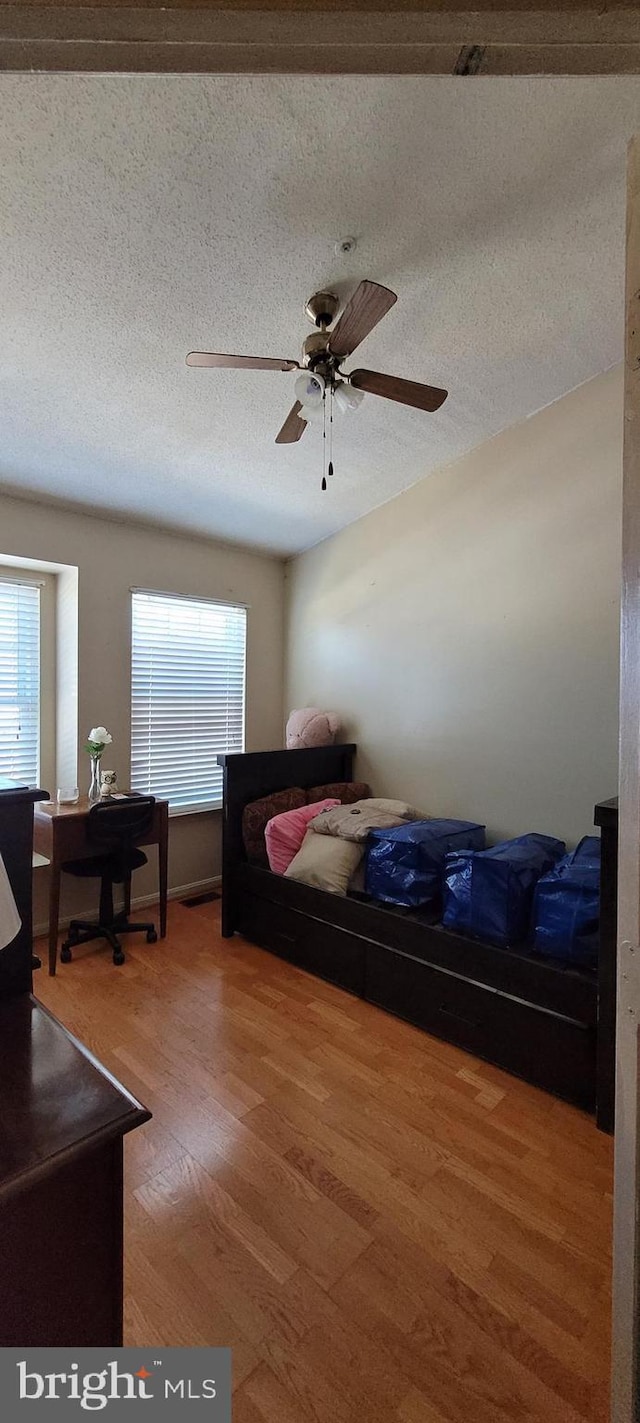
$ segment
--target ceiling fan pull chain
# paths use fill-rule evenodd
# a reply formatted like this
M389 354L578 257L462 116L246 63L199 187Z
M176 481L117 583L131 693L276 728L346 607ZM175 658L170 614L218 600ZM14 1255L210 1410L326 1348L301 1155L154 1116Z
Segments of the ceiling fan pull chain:
M330 427L329 450L328 476L332 477L334 473L333 458L333 411L334 389L332 384L330 394Z
M322 491L326 491L327 485L325 474L326 468L326 391L323 397L323 472L321 484Z

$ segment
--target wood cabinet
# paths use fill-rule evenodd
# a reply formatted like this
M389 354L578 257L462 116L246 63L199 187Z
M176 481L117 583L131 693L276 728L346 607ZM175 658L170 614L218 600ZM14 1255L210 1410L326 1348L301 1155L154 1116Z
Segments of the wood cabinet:
M0 1346L119 1346L122 1342L122 1239L123 1217L122 1166L123 1136L151 1116L33 996L31 898L34 803L46 794L5 785L0 790L0 848L22 921L18 936L0 955Z

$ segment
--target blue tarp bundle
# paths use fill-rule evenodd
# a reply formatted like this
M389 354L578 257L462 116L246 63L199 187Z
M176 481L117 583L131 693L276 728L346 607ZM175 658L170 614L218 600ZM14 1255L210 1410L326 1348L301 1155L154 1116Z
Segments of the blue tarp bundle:
M443 923L448 927L500 946L518 943L527 937L530 928L533 893L540 876L550 870L565 850L565 843L554 838L532 833L502 843L488 850L479 852L462 851L448 856L445 870Z
M481 848L485 845L485 827L475 823L448 819L433 820L409 822L393 829L374 829L368 838L365 865L365 890L373 899L409 908L415 908L440 899L445 858L452 849Z
M564 856L538 883L534 903L535 949L542 954L585 965L593 965L597 962L599 926L600 841L598 837L584 837L575 850Z

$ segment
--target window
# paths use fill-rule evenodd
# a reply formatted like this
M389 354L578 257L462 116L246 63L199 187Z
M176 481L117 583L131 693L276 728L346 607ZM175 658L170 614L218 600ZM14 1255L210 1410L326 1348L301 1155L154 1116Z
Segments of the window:
M0 579L0 775L23 784L37 785L39 777L40 733L40 587L26 582Z
M241 607L135 590L132 595L132 742L131 789L168 799L175 812L218 807L222 801L222 771L216 764L216 754L244 750L246 611Z

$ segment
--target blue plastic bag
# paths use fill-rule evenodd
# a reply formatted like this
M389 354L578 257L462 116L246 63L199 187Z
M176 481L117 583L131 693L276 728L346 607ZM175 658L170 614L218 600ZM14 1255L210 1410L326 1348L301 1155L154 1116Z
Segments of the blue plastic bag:
M565 850L565 843L554 838L532 833L502 843L486 851L463 851L448 855L445 870L443 923L447 927L502 947L521 942L529 933L534 890L540 876L550 870Z
M564 856L537 884L534 903L535 949L545 955L587 966L593 966L597 963L599 940L600 886L600 839L596 837L584 837L574 851Z
M485 827L476 823L447 819L408 822L395 828L373 830L368 837L365 861L365 891L374 899L409 908L416 908L440 899L446 854L454 848L481 848L485 843Z

